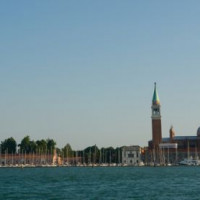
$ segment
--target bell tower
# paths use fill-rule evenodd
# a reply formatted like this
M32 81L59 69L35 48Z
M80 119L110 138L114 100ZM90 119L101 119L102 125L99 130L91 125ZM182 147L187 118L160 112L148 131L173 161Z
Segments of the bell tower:
M152 108L152 144L154 149L155 149L157 153L159 149L159 145L162 141L162 134L161 121L160 102L159 97L157 92L156 83L154 83L154 91L153 96L151 110Z

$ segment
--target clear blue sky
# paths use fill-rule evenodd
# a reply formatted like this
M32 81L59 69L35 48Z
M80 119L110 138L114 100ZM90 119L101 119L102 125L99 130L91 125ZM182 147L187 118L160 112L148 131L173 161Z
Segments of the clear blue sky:
M63 0L55 1L47 0L21 1L0 1L0 119L0 141L12 136L19 142L27 134L33 139L52 138L56 140L58 147L63 147L66 143L70 143L73 149L80 149L96 144L100 147L131 145L135 144L145 146L152 136L151 129L151 104L154 84L156 80L161 103L162 125L163 137L167 137L171 125L173 125L177 135L196 135L196 131L200 123L200 34L200 1L186 1L182 0L172 1L147 1L117 0L87 1L75 0L67 1Z

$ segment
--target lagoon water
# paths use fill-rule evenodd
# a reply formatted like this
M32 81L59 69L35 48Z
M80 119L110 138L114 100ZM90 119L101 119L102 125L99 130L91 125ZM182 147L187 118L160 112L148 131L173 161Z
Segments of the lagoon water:
M13 199L24 200L43 200L82 199L120 199L163 200L200 200L200 167L93 167L67 167L63 168L59 167L57 168L0 168L0 200L7 200Z

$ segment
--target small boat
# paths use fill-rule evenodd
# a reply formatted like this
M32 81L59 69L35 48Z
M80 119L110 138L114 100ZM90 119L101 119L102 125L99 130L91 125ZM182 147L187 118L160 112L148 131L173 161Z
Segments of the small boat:
M200 160L196 160L191 158L189 159L184 159L184 160L179 162L180 165L191 166L199 166L200 164Z

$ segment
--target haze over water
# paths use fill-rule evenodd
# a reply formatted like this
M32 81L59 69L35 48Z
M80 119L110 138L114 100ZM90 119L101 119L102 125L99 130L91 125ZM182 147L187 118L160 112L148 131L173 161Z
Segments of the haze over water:
M64 199L120 199L163 200L195 200L200 199L200 195L199 191L200 185L199 179L200 179L200 167L143 167L99 167L94 168L88 167L69 167L67 168L27 168L21 169L5 168L0 170L1 183L0 192L0 199L8 200L15 199L23 200L28 199L32 200L36 199L38 200L43 199L47 200Z

